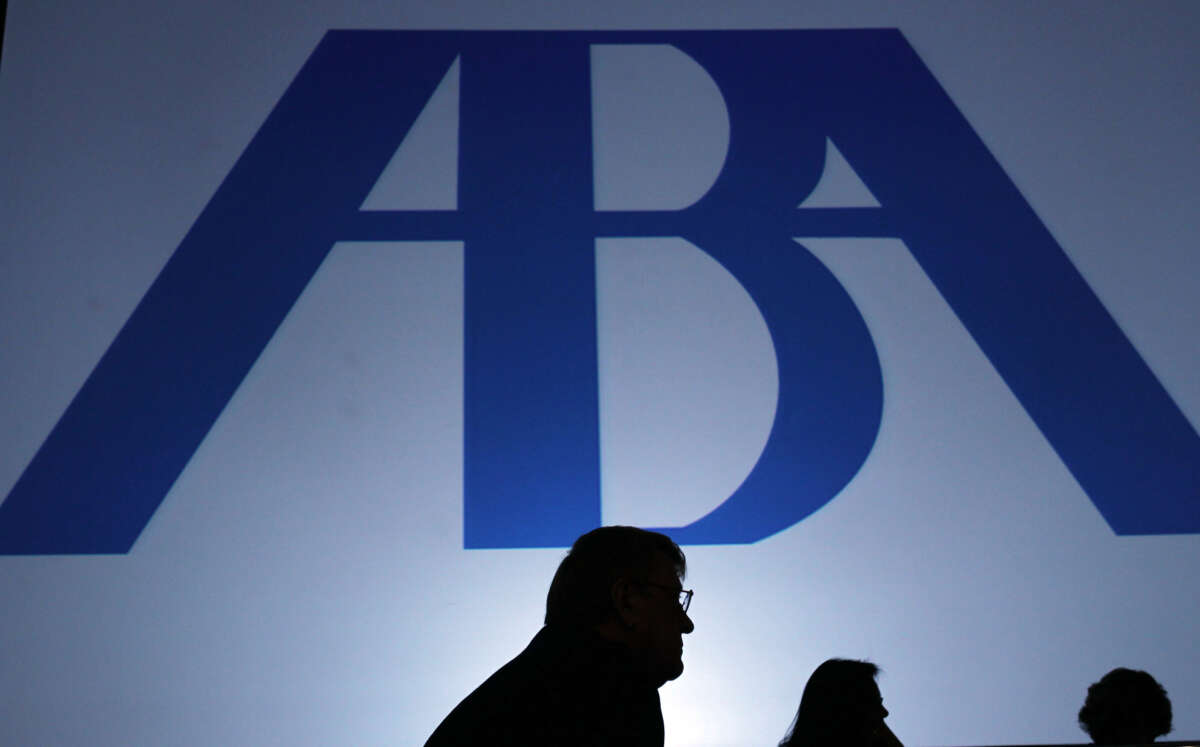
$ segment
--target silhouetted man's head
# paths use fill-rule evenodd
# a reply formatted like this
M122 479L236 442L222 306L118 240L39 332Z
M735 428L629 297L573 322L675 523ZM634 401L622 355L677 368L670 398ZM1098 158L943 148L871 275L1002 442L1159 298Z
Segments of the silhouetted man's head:
M682 635L695 629L681 603L681 580L686 572L686 559L678 546L668 536L631 527L614 526L596 529L578 538L554 575L547 599L546 624L595 630L604 637L627 645L636 663L656 686L682 674Z
M1078 715L1079 724L1091 737L1095 744L1105 745L1144 744L1170 732L1172 728L1172 709L1165 690L1148 672L1117 667L1089 687L1085 702Z

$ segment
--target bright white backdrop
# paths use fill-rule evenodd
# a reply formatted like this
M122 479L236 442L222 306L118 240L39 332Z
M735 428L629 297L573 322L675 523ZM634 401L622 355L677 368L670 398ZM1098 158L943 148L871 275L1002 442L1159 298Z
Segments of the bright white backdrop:
M1199 140L1200 9L1191 4L789 3L312 3L130 2L109 10L86 2L10 3L0 75L0 489L6 494L326 28L900 28L1194 425L1200 423ZM539 625L545 590L562 550L462 550L462 251L458 244L340 244L321 268L128 556L0 557L0 742L7 744L419 744L460 697L523 646ZM771 745L787 728L810 670L833 654L876 660L893 730L909 745L1083 741L1074 719L1087 685L1115 665L1148 669L1173 695L1179 737L1199 735L1200 664L1194 651L1200 537L1115 537L899 240L805 241L846 287L868 323L884 369L885 404L880 435L863 469L837 498L805 521L756 545L687 547L696 632L685 640L685 675L661 690L670 745ZM764 440L778 384L767 331L745 291L698 249L675 239L634 247L616 240L598 246L604 521L656 525L685 523L712 508L745 476ZM648 200L704 179L706 145L726 136L702 79L651 117L643 109L660 101L651 75L644 91L596 87L665 129L681 107L702 112L675 154L678 184L631 194L598 185L598 199ZM611 140L600 178L617 183L639 165L617 114L597 131ZM426 191L380 182L379 206L436 196L446 158L420 164ZM676 75L668 53L657 74Z

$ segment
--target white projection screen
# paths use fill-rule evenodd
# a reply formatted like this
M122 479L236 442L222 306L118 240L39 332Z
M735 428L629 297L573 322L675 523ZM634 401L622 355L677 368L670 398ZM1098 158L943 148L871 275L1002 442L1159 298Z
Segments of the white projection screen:
M811 670L834 655L876 661L891 728L908 746L1085 743L1075 718L1089 684L1117 665L1150 671L1173 699L1176 739L1200 738L1200 592L1200 253L1200 5L1192 3L784 2L230 2L15 0L7 7L0 85L0 743L6 745L420 745L452 707L537 633L553 571L573 536L600 523L666 528L687 552L695 632L685 638L685 674L661 689L668 745L773 745L785 734Z

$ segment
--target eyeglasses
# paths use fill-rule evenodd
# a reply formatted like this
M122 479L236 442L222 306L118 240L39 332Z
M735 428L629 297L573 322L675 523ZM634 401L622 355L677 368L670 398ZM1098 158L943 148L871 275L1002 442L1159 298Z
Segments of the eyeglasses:
M685 590L670 586L663 585L650 582L640 582L644 585L651 586L673 592L678 594L678 603L682 612L686 613L689 609L691 600L693 596L693 590Z

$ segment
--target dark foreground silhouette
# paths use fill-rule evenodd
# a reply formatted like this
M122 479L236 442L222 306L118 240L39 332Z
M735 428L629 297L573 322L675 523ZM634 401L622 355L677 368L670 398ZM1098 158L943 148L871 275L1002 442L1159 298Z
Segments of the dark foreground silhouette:
M593 745L663 746L665 734L657 688L682 674L682 635L694 630L687 612L692 593L681 588L687 565L682 550L667 536L631 527L603 527L578 538L554 575L547 600L545 625L522 653L500 669L455 707L426 742L426 747Z
M875 680L879 668L871 662L843 659L829 659L816 668L806 684L792 728L781 743L781 747L904 747L883 721L889 715Z
M1097 745L1120 745L1147 744L1172 731L1172 708L1165 689L1146 671L1116 668L1089 687L1085 702L1078 715L1079 723Z

